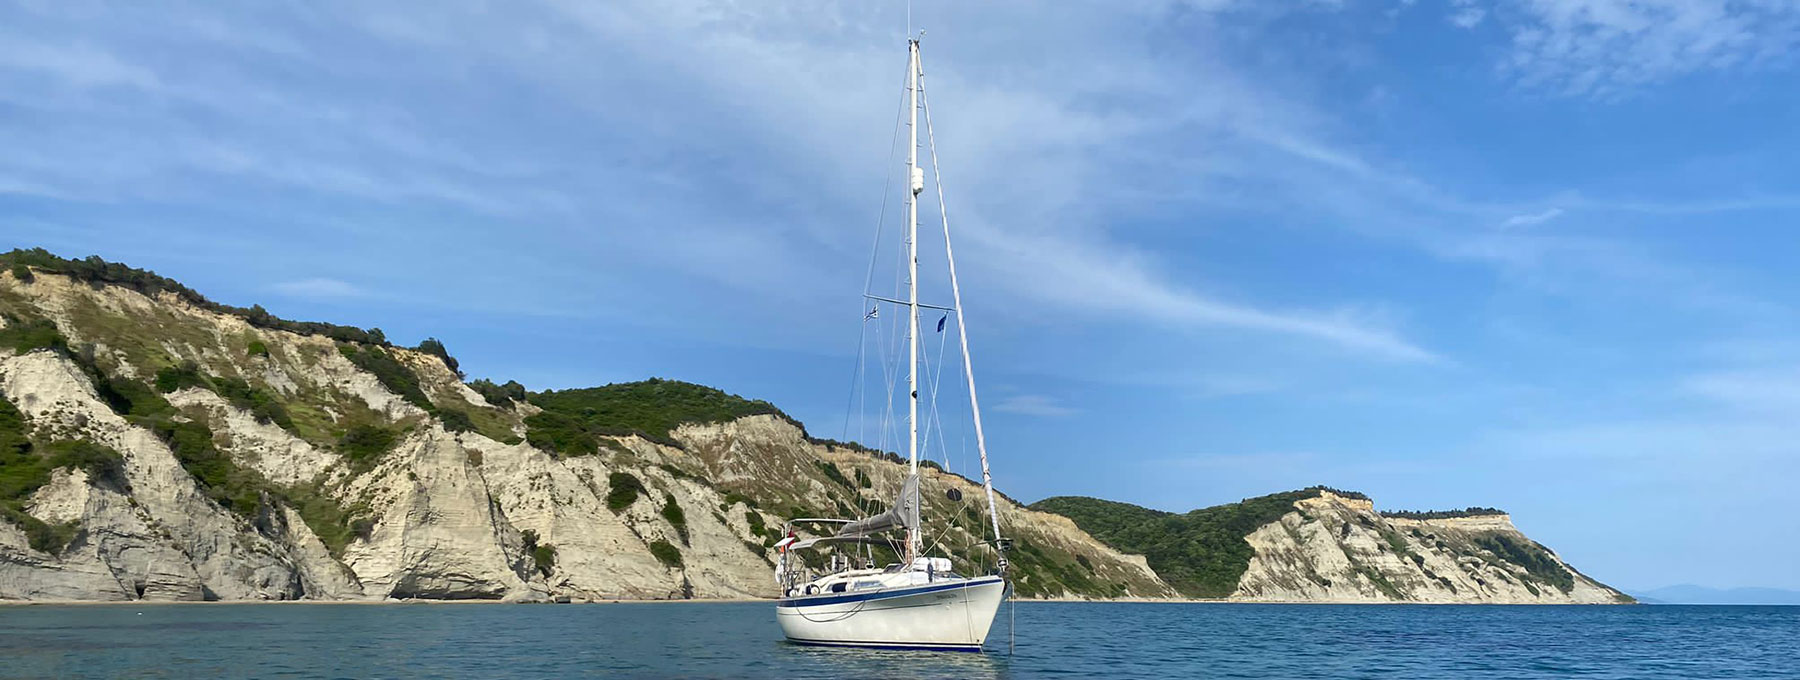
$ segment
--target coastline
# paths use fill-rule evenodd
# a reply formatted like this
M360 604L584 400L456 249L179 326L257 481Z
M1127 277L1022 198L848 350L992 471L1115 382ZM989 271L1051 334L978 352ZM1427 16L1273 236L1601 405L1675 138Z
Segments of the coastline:
M775 598L695 598L691 599L618 599L584 600L565 602L467 599L307 600L135 600L113 601L87 600L0 600L0 607L45 606L89 606L242 605L340 605L363 606L448 605L596 605L772 603ZM1064 604L1079 603L1273 605L1377 605L1456 606L1512 606L1531 607L1554 606L1607 606L1640 605L1642 602L1587 604L1551 603L1380 601L1357 600L1239 600L1215 598L1126 598L1104 599L1062 598L1017 598L1013 602Z

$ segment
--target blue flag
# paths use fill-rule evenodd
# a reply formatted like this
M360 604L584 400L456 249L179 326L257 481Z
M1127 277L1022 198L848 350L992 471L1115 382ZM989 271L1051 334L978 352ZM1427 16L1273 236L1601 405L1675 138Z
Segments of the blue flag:
M945 314L939 321L937 324L937 332L942 332L944 331L947 319L947 314Z

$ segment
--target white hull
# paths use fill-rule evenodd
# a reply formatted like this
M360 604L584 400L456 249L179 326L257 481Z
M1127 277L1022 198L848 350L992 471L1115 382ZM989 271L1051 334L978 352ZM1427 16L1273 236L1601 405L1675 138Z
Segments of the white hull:
M1005 594L1006 582L996 575L899 587L781 599L777 604L777 619L786 637L793 642L816 645L971 651L980 651Z

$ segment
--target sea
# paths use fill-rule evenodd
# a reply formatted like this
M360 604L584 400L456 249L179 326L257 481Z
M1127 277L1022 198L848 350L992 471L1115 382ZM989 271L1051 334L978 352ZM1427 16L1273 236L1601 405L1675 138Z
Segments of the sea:
M770 603L683 603L543 604L162 604L0 606L0 677L9 678L1150 678L1618 678L1800 678L1800 606L1503 606L1021 602L1002 609L984 653L912 652L812 648L783 642Z

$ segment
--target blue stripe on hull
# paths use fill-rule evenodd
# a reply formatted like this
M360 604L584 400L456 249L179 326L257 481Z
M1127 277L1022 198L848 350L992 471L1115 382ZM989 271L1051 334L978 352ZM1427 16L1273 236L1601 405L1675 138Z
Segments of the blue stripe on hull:
M907 643L893 643L850 641L831 641L788 638L788 641L797 644L811 646L880 649L904 651L947 651L978 653L982 651L981 645L974 645Z
M1002 582L998 577L985 577L958 582L914 587L875 590L860 593L815 595L778 600L777 607L793 607L829 605L909 596L940 591L977 587Z

